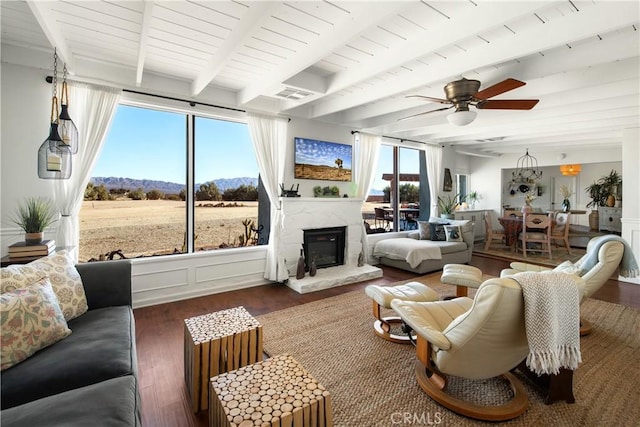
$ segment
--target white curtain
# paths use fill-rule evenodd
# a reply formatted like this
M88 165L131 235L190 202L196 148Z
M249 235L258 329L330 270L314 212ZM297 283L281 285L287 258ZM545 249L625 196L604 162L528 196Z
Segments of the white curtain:
M279 198L279 184L283 182L284 178L285 161L287 144L287 131L288 119L260 116L249 112L248 121L251 137L253 142L262 182L271 204L270 215L270 232L264 278L269 280L282 282L288 279L288 274L281 248L281 237L284 224L284 217Z
M442 147L432 145L428 145L425 147L427 168L427 175L429 183L430 199L431 203L430 208L430 217L438 217L438 197L439 191L442 185L442 178L443 174L442 165Z
M380 136L359 132L354 134L354 140L353 144L355 149L354 176L354 183L356 187L356 192L355 197L361 198L365 203L374 181L374 175L377 169L379 155L382 137ZM362 245L362 253L366 261L368 254L368 247L366 231L363 220L362 225L361 243Z
M69 112L78 129L79 135L79 145L77 154L72 156L72 173L70 179L64 180L56 180L54 187L54 198L61 214L57 233L56 244L59 247L75 248L76 259L78 253L77 248L79 244L79 220L78 215L82 204L85 188L90 178L91 172L101 150L105 136L108 131L117 107L120 96L121 90L78 83L70 84Z

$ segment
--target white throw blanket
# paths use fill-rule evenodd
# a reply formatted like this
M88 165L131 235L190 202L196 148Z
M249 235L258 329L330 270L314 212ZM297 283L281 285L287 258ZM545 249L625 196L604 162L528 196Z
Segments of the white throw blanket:
M411 268L416 268L423 260L436 259L442 259L440 246L433 242L428 240L418 240L411 238L393 238L382 240L377 242L374 248L373 256L378 257L384 256L391 259L404 260L409 264Z
M525 325L529 348L529 354L526 361L527 366L538 375L545 374L557 374L561 368L575 370L581 361L579 327L580 322L579 305L581 292L577 283L578 277L564 273L549 271L545 272L522 272L511 277L521 285L523 291L525 310Z

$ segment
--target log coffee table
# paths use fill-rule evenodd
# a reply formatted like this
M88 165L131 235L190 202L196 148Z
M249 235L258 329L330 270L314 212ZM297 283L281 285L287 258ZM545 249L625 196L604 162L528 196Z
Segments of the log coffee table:
M264 426L291 427L332 427L332 405L330 393L320 384L294 359L290 355L284 354L239 369L231 372L223 373L211 379L209 397L209 427L241 427Z
M184 376L191 402L192 410L196 412L207 409L209 400L208 395L210 378L224 372L230 371L262 360L263 352L263 333L261 325L243 306L237 307L191 318L185 319L184 340Z

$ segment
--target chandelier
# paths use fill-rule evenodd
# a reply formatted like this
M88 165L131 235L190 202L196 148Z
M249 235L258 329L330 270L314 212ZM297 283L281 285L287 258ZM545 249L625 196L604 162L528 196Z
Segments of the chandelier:
M531 182L538 179L542 178L542 171L539 169L537 159L529 154L527 147L526 154L518 159L516 171L512 175L514 181L521 182Z

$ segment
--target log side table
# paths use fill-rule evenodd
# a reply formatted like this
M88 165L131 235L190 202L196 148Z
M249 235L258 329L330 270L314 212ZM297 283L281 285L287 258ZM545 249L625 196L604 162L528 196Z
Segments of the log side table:
M248 427L259 426L288 427L333 427L331 397L328 391L320 384L294 359L290 355L284 354L239 369L231 372L223 373L211 379L209 397L209 427Z
M197 412L208 409L208 394L210 378L224 372L230 371L262 360L263 352L263 333L261 325L243 306L190 318L185 320L184 339L184 376L193 411Z

